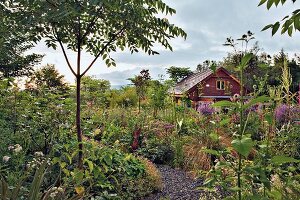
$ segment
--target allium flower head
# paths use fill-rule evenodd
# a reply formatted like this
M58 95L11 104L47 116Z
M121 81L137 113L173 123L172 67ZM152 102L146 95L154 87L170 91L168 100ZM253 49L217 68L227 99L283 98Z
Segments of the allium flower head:
M280 123L284 123L288 121L289 119L288 120L290 110L289 106L285 104L280 104L282 105L278 105L275 110L275 117L276 121Z
M211 107L211 104L209 103L202 103L198 106L197 110L198 112L206 116L208 116L214 113L215 111L215 109Z

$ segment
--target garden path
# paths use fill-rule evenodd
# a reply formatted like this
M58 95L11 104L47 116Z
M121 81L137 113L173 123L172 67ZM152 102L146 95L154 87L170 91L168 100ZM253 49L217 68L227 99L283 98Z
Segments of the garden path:
M201 186L202 182L202 180L195 180L189 177L185 171L178 169L174 169L169 166L163 165L157 165L157 167L161 174L163 183L163 188L161 192L155 193L143 199L144 200L188 200L211 199L215 199L212 195L199 190L197 190L197 187Z

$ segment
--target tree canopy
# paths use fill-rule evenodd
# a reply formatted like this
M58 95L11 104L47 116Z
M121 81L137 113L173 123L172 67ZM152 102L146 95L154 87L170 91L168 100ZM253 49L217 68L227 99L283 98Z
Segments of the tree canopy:
M31 39L35 42L45 39L47 46L56 49L58 45L62 50L66 61L71 71L76 78L76 100L77 98L76 124L77 134L79 149L78 165L81 169L83 165L82 145L82 137L80 115L80 93L81 79L89 70L100 56L104 60L107 66L116 66L115 62L111 55L114 51L129 49L131 53L141 50L151 55L159 53L153 49L154 44L160 44L166 48L172 50L169 40L175 37L182 37L186 38L186 33L180 28L171 23L165 18L161 18L159 14L168 15L175 14L175 10L167 5L161 0L156 0L152 1L146 0L89 0L48 0L44 1L34 0L21 0L15 1L5 0L1 2L1 11L5 12L13 21L17 23L19 29L25 30L30 33ZM82 66L82 54L83 50L95 56L88 66ZM66 47L71 50L77 52L77 61L75 66L72 66L66 51Z
M167 73L174 82L176 83L180 81L186 77L193 73L190 69L189 67L179 67L171 66L171 67L167 69Z
M46 65L41 67L40 69L36 70L28 83L28 85L34 84L33 85L34 87L38 89L46 89L53 92L58 92L65 93L69 88L68 84L65 82L64 77L63 75L59 74L59 73L55 67L54 65L48 64Z
M0 29L0 77L6 78L26 76L30 75L33 71L33 66L41 61L42 56L37 54L33 54L23 55L26 51L33 47L33 45L30 41L30 35L24 30L19 30L15 22L11 19L9 17L10 12L4 7L2 3L0 3L0 18L1 22Z

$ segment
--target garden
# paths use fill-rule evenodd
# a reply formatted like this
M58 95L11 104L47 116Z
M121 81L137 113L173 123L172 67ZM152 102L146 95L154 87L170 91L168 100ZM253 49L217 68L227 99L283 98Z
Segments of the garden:
M232 95L231 99L199 104L195 110L187 93L182 96L180 102L176 100L172 92L177 83L193 73L189 68L171 67L166 70L170 78L152 79L148 68L129 78L131 84L114 90L108 80L96 79L86 74L98 58L104 60L109 67L117 65L109 53L126 48L135 53L141 49L150 55L158 54L151 48L155 41L172 50L169 39L173 37L187 37L186 33L165 19L157 18L156 13L175 14L175 10L161 1L86 1L20 1L5 1L0 3L0 17L4 25L0 30L0 85L0 199L59 200L94 199L139 199L143 200L176 199L273 199L277 200L300 199L300 88L300 57L289 57L283 50L273 56L259 50L253 33L249 31L237 39L227 38L224 45L229 47L227 57L220 61L207 61L197 66L197 72L208 68L214 72L221 66L238 78L241 86L239 95ZM36 69L44 55L23 53L42 40L53 49L60 48L76 81L75 85L68 84L53 64L49 64ZM274 35L281 25L283 32L292 35L291 25L298 31L299 9L282 25L278 23L268 25L264 29L271 28ZM96 57L86 69L81 68L81 54L84 50ZM66 48L77 52L77 64L72 65L66 52ZM259 3L269 7L280 4L275 0L263 0ZM249 93L245 93L245 88L249 88Z

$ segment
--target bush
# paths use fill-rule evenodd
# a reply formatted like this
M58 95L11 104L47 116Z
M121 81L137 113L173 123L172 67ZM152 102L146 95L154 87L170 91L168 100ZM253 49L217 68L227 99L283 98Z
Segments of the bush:
M168 164L172 163L174 156L173 148L171 146L171 144L170 144L165 141L155 138L148 138L144 143L142 148L138 149L137 153L142 156L147 158L153 162L157 164Z
M85 191L86 195L91 194L95 196L104 198L113 197L116 199L134 199L150 193L160 188L156 185L160 182L158 173L155 171L155 167L140 158L136 158L133 154L124 153L120 150L116 148L111 148L90 140L89 142L85 144L85 153L84 166L83 170L79 170L70 162L70 158L73 158L75 145L66 145L62 148L57 149L57 152L70 152L67 154L63 154L59 157L54 158L53 163L60 167L60 168L63 173L63 182L70 188L82 188L81 190Z
M162 188L162 183L161 176L159 172L153 163L146 159L138 156L138 160L144 165L145 169L145 174L135 179L124 179L121 181L122 187L126 192L123 194L128 194L121 197L123 197L123 199L138 199L142 197L144 197L154 192L160 191Z

